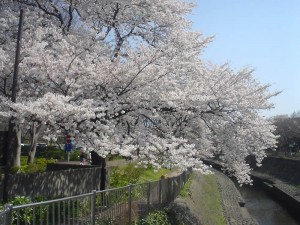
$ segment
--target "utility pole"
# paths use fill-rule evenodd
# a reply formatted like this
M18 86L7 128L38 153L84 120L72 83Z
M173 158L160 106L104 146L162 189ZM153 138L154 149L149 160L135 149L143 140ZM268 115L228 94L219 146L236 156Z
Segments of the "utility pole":
M15 128L14 118L12 116L9 121L9 126L8 135L6 143L6 147L4 150L4 161L3 159L5 166L5 175L3 184L3 202L7 202L8 200L8 177L11 169L15 162L14 161L15 156L16 158L18 147L18 132ZM18 89L18 77L20 57L21 47L22 35L24 15L24 11L21 7L20 11L18 31L17 40L15 60L14 68L13 81L12 86L11 101L15 103Z

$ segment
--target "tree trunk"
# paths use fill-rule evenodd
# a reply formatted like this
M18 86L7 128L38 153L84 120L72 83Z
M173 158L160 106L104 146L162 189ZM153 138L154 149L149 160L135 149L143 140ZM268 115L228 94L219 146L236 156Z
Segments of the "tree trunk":
M5 160L6 164L10 169L13 167L19 167L21 166L20 162L21 152L21 132L18 126L17 126L11 121L15 118L11 118L9 125L8 137L6 150L5 153Z
M14 162L14 166L19 167L21 166L21 131L19 128L16 132L17 143L16 156Z
M30 152L29 150L28 155L27 164L32 164L34 161L35 156L36 152L37 142L37 137L33 137L35 138L32 138L32 141L30 147Z
M7 136L3 158L3 160L5 164L5 174L3 182L3 203L7 203L8 201L8 187L9 174L12 172L12 168L21 166L20 162L21 150L21 132L19 128L12 122L14 118L11 118L9 122L9 128Z
M39 124L37 124L33 123L33 124L30 134L31 132L31 141L30 150L28 154L27 164L32 164L34 161L35 156L36 152L37 143L39 135L41 129L41 125Z

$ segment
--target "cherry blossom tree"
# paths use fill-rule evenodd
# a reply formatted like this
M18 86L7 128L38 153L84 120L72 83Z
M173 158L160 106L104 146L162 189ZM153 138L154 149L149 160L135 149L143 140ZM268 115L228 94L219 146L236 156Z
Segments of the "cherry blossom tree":
M13 117L20 130L30 129L34 133L32 142L36 143L38 135L54 140L61 135L71 135L79 143L105 157L109 154L118 154L132 158L142 165L152 164L158 167L171 167L175 166L185 169L191 166L206 173L209 168L202 163L203 159L219 155L226 170L237 178L240 183L252 183L249 174L251 169L244 159L250 154L255 155L258 166L266 155L265 149L275 147L276 141L273 125L260 116L260 112L274 106L268 100L277 93L268 92L268 85L259 84L252 76L253 71L246 68L236 71L232 70L229 65L212 65L201 60L201 53L213 39L209 37L202 37L201 33L192 31L190 22L184 17L192 10L193 4L178 0L151 0L138 1L132 0L88 1L84 0L60 1L18 0L26 9L26 28L24 32L24 44L20 69L21 73L17 103L12 103L1 89L1 118ZM11 78L4 71L12 60L9 54L11 50L9 43L0 44L0 76L3 81ZM8 28L17 19L12 8L7 8L0 18Z

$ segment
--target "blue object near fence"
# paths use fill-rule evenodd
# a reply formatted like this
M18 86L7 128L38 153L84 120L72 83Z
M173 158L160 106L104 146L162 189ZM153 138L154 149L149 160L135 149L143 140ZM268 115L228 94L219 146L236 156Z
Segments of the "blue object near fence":
M73 145L72 147L72 143L66 143L64 149L69 152L72 151Z

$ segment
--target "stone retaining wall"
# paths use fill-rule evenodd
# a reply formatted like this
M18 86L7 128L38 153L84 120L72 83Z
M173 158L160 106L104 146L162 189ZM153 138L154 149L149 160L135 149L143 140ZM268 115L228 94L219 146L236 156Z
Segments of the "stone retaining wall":
M89 168L72 169L57 171L52 171L41 173L21 174L17 174L9 175L8 187L9 193L9 197L11 198L15 196L23 196L36 197L41 196L54 198L58 197L69 196L77 195L89 192L93 190L100 190L101 171L101 167L91 167ZM2 181L0 185L2 187Z

